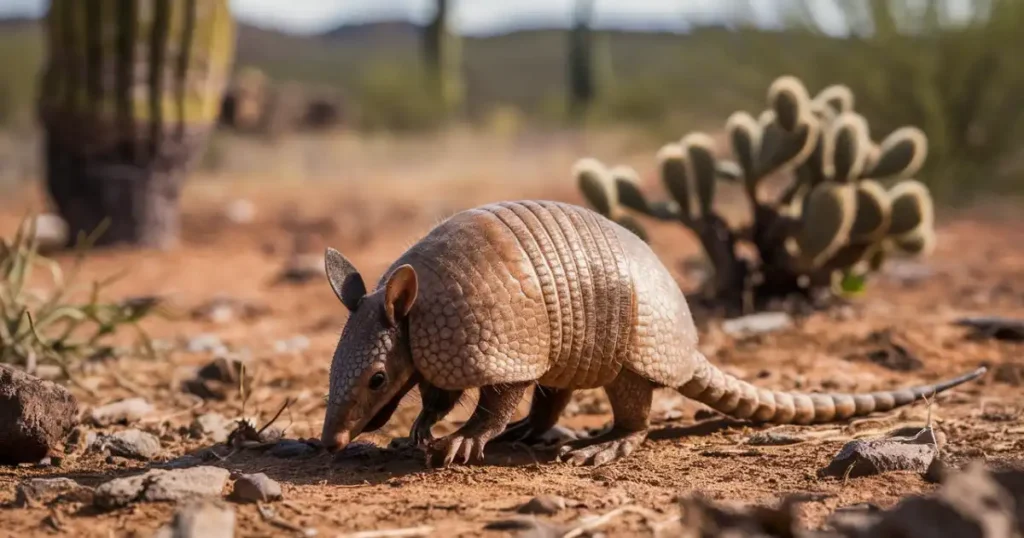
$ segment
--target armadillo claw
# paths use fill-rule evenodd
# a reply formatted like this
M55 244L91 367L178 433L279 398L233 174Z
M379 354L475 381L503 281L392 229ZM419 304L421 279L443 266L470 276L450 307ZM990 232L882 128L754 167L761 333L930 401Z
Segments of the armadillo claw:
M434 467L434 462L440 458L441 462L438 467L445 468L456 462L469 465L472 461L483 461L485 440L472 437L465 437L453 434L433 441L426 449L427 467Z
M616 439L600 442L600 438L574 442L561 447L558 452L558 456L561 461L577 466L587 465L598 466L626 457L634 451L643 441L646 437L646 432L634 432Z

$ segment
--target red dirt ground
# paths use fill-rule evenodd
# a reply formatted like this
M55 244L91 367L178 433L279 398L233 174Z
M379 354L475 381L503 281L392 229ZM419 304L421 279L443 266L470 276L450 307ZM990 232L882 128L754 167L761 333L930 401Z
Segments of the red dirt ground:
M279 519L322 536L371 529L433 525L435 536L502 536L502 532L482 530L485 523L511 516L517 506L542 492L580 502L549 518L567 522L585 514L601 514L627 502L648 508L666 520L679 513L675 497L699 491L719 500L771 503L789 492L811 494L800 512L809 526L819 525L835 508L867 501L888 507L902 496L933 488L916 474L900 473L846 480L820 479L815 475L852 436L879 434L899 426L925 423L929 409L923 404L848 424L785 428L808 438L800 444L772 447L743 445L756 429L693 416L703 407L665 390L656 396L653 432L633 456L597 469L568 467L522 449L490 449L485 465L430 471L415 457L382 452L339 462L324 454L307 459L276 459L250 450L212 464L244 472L262 471L283 485L285 501L272 505ZM150 319L144 326L152 337L169 341L215 332L231 347L252 351L256 378L244 412L264 423L289 397L293 401L277 422L290 438L317 437L322 423L330 357L347 314L321 277L300 285L272 284L295 243L280 217L292 207L307 221L323 219L324 236L312 236L303 248L316 255L328 244L347 254L372 282L399 252L446 214L490 200L541 197L580 202L569 181L503 181L490 178L440 181L388 178L367 186L196 182L186 191L183 245L170 252L100 252L87 260L85 277L100 278L127 268L130 274L110 291L110 298L163 294L183 313L219 294L260 303L270 310L256 319L222 324L192 319ZM982 379L935 398L930 419L948 438L943 455L956 467L976 458L1019 467L1024 461L1024 440L1021 343L970 340L952 321L962 315L1024 315L1024 259L1022 221L994 218L987 210L940 218L938 250L926 262L935 274L914 284L890 275L877 278L866 295L839 312L814 314L789 330L739 341L723 334L715 321L702 333L701 348L718 366L762 386L786 390L870 391L939 380L987 364L990 372ZM167 460L211 444L178 433L194 416L213 410L234 418L243 414L241 398L206 402L183 395L178 382L211 355L177 350L161 360L127 359L103 365L80 382L96 394L71 386L84 408L140 393L157 407L157 413L141 427L161 434ZM171 518L173 504L141 504L106 513L64 503L53 508L0 508L1 536L147 536ZM17 482L28 477L71 476L91 485L139 467L142 463L106 462L100 455L82 455L56 467L0 468L0 503L12 501ZM681 260L698 252L688 232L671 225L652 225L653 247L686 287L693 284L683 273ZM864 358L878 346L875 331L886 331L924 364L917 370L896 372ZM601 391L582 391L560 423L569 427L602 426L611 416ZM236 505L239 537L300 535L265 520L253 505ZM391 437L405 436L420 404L411 393L390 423L370 440L385 447ZM219 210L228 200L246 196L258 209L256 221L246 225L225 224ZM611 536L653 536L643 516L625 515L601 529ZM0 231L8 236L27 205L17 197L0 212ZM297 353L277 353L272 343L297 335L308 336L311 346ZM470 400L439 426L434 434L451 432L473 407ZM61 523L59 532L43 521L53 512Z

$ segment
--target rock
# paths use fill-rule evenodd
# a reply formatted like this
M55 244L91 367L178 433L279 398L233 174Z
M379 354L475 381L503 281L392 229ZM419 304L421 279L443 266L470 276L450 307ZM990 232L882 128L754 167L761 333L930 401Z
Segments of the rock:
M560 496L548 495L538 495L522 505L517 509L517 513L526 514L553 515L563 510L567 507L566 499Z
M234 199L225 208L225 217L234 224L246 224L250 223L255 219L256 209L255 204L247 199Z
M934 276L935 270L931 267L922 263L909 260L900 260L894 259L889 261L883 267L883 274L888 278L900 284L907 285L913 285L926 280Z
M539 440L542 445L550 445L577 440L581 438L580 432L561 425L556 425L541 435Z
M999 480L985 469L981 461L971 465L963 472L953 474L946 479L934 497L908 497L884 514L883 519L865 536L909 536L925 538L937 538L951 536L962 538L990 538L1018 536L1024 524L1016 521L1014 495L1000 484Z
M215 443L223 443L227 441L228 436L234 425L234 421L228 419L219 413L211 412L196 417L191 424L189 429L190 435L196 438L207 438L211 440Z
M242 475L235 483L231 496L232 499L240 502L265 502L279 500L282 498L282 492L280 484L266 476L264 473Z
M198 466L202 464L204 460L196 455L188 454L162 463L156 464L157 467L167 469L180 469Z
M131 429L104 435L100 435L92 442L92 448L97 451L104 451L113 456L142 460L150 460L160 455L162 449L160 441L155 435L135 429Z
M148 416L153 412L154 408L146 399L136 397L118 401L92 409L90 413L91 422L95 425L101 427L116 424L129 425Z
M224 400L231 393L238 390L240 385L247 391L251 389L252 374L247 367L248 360L239 356L220 356L205 365L198 370L194 379L186 380L183 384L184 390L206 399Z
M82 485L71 479L62 477L60 478L34 478L25 480L17 486L15 496L15 505L19 507L25 507L35 503L47 505L59 500L71 502L88 503L93 502L93 489Z
M192 318L219 324L225 324L239 319L250 321L258 318L270 312L270 308L264 304L246 301L225 296L218 296L192 309L190 313ZM223 353L227 348L218 342L211 350Z
M310 345L310 339L304 336L300 335L286 340L279 340L274 343L274 348L277 353L291 353L306 350Z
M188 339L185 346L186 351L194 353L209 352L220 354L227 352L227 348L216 334L204 333Z
M55 251L63 248L68 244L69 236L69 228L66 222L57 214L38 214L34 219L35 233L34 233L38 246L39 252L43 253Z
M41 364L36 366L32 374L33 375L41 379L55 381L64 378L64 369L57 365L47 364Z
M756 314L729 319L722 323L721 328L727 335L735 337L764 334L781 330L790 327L793 323L792 319L787 313L781 312L764 312Z
M231 538L235 537L236 516L234 508L220 502L206 501L184 503L176 512L171 522L161 528L155 533L154 538Z
M987 317L968 317L955 320L955 325L967 327L972 330L970 337L976 339L984 339L991 338L1012 341L1024 341L1024 319L1017 319L993 316Z
M41 380L11 366L0 365L0 464L10 465L37 462L49 456L59 456L65 441L73 428L78 424L78 405L76 399L67 389L53 382Z
M306 443L293 440L280 440L269 450L268 454L274 457L286 459L302 457L311 455L316 452L316 448Z
M110 509L122 507L135 502L180 501L221 496L230 474L226 469L209 466L198 466L190 468L170 470L154 469L143 474L110 480L96 488L94 504L101 509Z
M275 284L287 283L296 284L303 284L315 280L322 279L326 275L325 262L322 254L313 254L299 254L291 256L275 280Z
M884 438L865 440L855 440L846 444L826 468L819 470L819 476L848 477L861 477L895 471L910 471L922 474L926 473L936 454L935 439L934 434L930 428L925 428L916 438Z

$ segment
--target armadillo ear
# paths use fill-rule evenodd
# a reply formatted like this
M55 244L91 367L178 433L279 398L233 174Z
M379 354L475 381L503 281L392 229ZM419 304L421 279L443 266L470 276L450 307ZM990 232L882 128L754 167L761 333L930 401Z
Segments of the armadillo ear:
M351 262L335 249L328 247L325 254L325 266L328 279L333 291L345 307L351 312L355 310L366 291L364 282L360 274Z
M417 296L418 290L418 278L416 272L411 265L405 264L396 269L389 278L386 285L384 306L387 317L392 326L396 326L397 322L408 315Z

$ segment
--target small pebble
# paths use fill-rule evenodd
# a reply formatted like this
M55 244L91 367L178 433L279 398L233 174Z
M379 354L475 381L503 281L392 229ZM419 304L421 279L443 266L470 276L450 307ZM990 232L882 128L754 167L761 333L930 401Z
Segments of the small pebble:
M120 424L127 425L136 422L149 415L153 412L154 408L146 399L136 397L122 400L92 409L90 416L92 423L97 426L106 426L114 424Z
M540 495L533 498L518 508L517 512L523 514L553 515L565 509L567 504L563 497L551 495Z
M729 319L723 322L721 326L722 330L728 335L733 336L745 336L768 333L778 331L790 327L793 323L792 318L787 314L783 312L763 312L761 313Z
M158 456L161 452L161 445L159 439L152 434L135 429L130 429L107 435L98 435L93 444L93 449L99 451L105 451L112 456L116 456L142 460L149 460Z
M196 438L208 438L215 443L222 443L226 441L230 431L234 425L234 421L228 419L219 413L211 412L196 417L191 424L189 430L190 435Z
M231 496L232 499L240 502L265 502L279 500L282 498L282 492L280 484L266 476L264 473L251 474L243 475L235 481L233 490Z
M162 527L154 534L154 538L231 538L235 537L236 515L234 509L219 502L206 500L204 501L192 501L183 505L178 509L170 523Z

